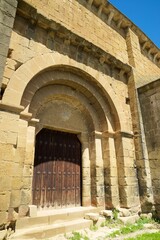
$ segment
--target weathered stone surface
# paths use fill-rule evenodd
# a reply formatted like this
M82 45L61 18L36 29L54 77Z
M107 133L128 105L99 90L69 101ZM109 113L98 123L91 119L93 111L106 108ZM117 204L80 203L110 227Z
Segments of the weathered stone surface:
M11 181L12 177L1 174L0 181L1 182L0 187L0 192L7 191L11 191L12 187L11 189Z
M10 207L13 208L18 208L16 207L20 206L21 200L21 193L20 189L16 190L12 190L11 192Z
M8 220L8 213L5 211L1 211L0 214L0 218L1 224L6 224Z
M152 213L148 213L148 214L143 213L141 214L140 215L141 218L145 218L152 219Z
M99 214L95 213L88 213L86 214L85 215L85 219L87 219L91 220L95 222L98 221L99 217L100 217Z
M97 221L98 222L93 223L98 227L101 227L102 225L106 220L106 218L101 216L100 216Z
M129 210L129 209L122 208L118 208L120 218L121 217L127 217L131 215L130 211Z
M6 1L1 1L0 4L0 41L3 47L0 48L0 89L1 87L2 81L1 81L3 74L4 69L7 55L9 46L10 38L12 31L13 24L16 11L17 1L15 0L12 1L13 4L10 4ZM6 47L7 45L7 49Z
M146 145L148 150L149 166L150 166L149 171L152 181L154 200L158 207L159 201L160 190L159 186L160 180L159 170L160 164L159 166L160 158L159 150L160 148L160 129L159 118L160 120L159 109L160 100L159 98L160 84L160 80L154 81L156 82L151 83L146 86L140 88L139 91L139 95L142 114L142 115L144 122L144 128L146 140ZM160 217L160 214L159 209L157 212Z
M9 207L10 196L10 192L8 191L4 191L6 192L0 192L0 205L1 211L7 211Z
M10 209L9 207L8 214L8 222L16 221L18 218L18 213L14 210L15 209L11 207Z
M37 215L37 206L33 205L29 205L29 216L32 217L36 217Z
M7 235L7 230L3 230L1 231L0 232L0 240L2 240L6 239Z
M155 211L160 215L159 197L160 193L160 177L159 173L160 163L160 120L159 111L160 89L159 81L160 77L159 58L159 51L144 34L110 4L106 4L103 9L99 4L103 1L65 1L65 9L63 1L29 0L20 0L18 6L16 0L6 0L0 2L0 89L2 85L0 108L0 194L0 224L5 222L5 214L9 207L21 217L28 214L28 205L32 204L32 184L34 177L34 162L36 146L36 135L44 128L78 134L81 146L80 181L82 185L80 190L83 206L95 206L108 209L119 208L121 217L125 217L125 221L132 221L136 218L129 216L134 213L152 211L155 203ZM43 164L54 162L56 157L49 145L56 144L53 139L48 144L49 159L44 155ZM47 191L51 189L46 185L46 181L39 180L40 185L37 190L40 195L43 187L44 197L48 196ZM48 166L40 172L42 178L43 174L51 174ZM112 219L112 212L105 210L102 214ZM62 178L68 174L64 171L61 177L62 181L61 185L69 183ZM98 221L98 215L90 215L93 221ZM63 162L66 158L67 152L63 149L64 154ZM10 220L17 218L10 213ZM147 83L151 83L145 87L139 88ZM33 206L33 216L36 212ZM76 171L72 171L75 177ZM63 190L70 188L65 186ZM48 205L48 199L44 204ZM44 201L40 200L42 206ZM87 4L92 4L89 8Z
M107 218L108 218L112 219L113 217L113 212L110 210L103 210L99 213L102 215Z
M23 217L28 216L29 212L29 206L27 205L20 205L19 209L18 214L19 217Z
M124 224L128 224L127 223L133 224L139 219L139 215L132 215L134 216L123 217L119 217L119 218Z

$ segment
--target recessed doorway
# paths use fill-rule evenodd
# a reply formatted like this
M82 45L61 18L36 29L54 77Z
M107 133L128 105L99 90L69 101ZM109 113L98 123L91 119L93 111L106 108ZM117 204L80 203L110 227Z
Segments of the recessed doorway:
M43 128L37 135L36 138L35 154L34 167L33 182L32 186L33 194L33 204L39 207L44 208L51 208L49 207L57 208L81 206L82 190L82 180L81 153L81 144L76 134L50 130L50 129Z

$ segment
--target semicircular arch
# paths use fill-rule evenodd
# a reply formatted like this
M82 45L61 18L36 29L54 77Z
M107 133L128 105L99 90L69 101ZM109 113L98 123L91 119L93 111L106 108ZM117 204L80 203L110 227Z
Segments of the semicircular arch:
M68 56L60 54L56 52L52 52L52 53L43 54L31 59L24 64L15 72L11 78L3 97L2 102L7 104L11 103L11 99L10 97L11 95L13 100L14 98L14 103L19 106L21 104L22 98L23 95L27 86L34 77L40 74L45 70L51 68L55 66L60 66L64 65L69 66L81 72L85 73L93 79L97 84L101 86L101 90L102 88L104 93L105 91L106 98L107 99L111 107L114 112L114 116L116 117L116 122L118 126L118 130L123 129L125 129L124 123L125 115L123 112L121 105L118 100L115 93L114 92L111 87L107 82L106 80L104 83L103 75L99 73L97 76L97 71L86 65L82 63L77 62L74 60L69 58Z
M84 96L79 93L76 92L70 88L66 86L58 85L51 86L46 86L40 89L36 93L33 98L29 108L29 112L33 113L33 117L37 118L37 116L47 105L51 103L51 104L55 101L61 101L61 100L66 103L69 103L70 106L73 106L74 109L78 109L78 110L84 117L87 123L88 129L90 129L90 131L94 131L94 130L98 131L102 131L102 128L108 127L106 122L103 127L99 124L99 120L96 113L95 109L89 104L88 104L87 100Z

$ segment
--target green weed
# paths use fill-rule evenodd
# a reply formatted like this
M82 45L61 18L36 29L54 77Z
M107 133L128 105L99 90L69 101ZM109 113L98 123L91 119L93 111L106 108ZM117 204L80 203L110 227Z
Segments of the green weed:
M118 230L114 231L111 235L110 233L110 237L115 237L121 235L125 235L130 233L135 232L139 230L143 229L143 224L141 223L137 223L133 224L127 224L127 225L122 227Z
M137 223L141 224L154 223L155 223L155 220L151 218L142 217L138 219L137 222Z
M90 230L93 231L97 231L98 230L98 226L95 225L91 225L93 226L90 226Z
M124 240L159 240L160 238L160 232L155 232L157 233L146 233L133 238L128 238Z
M73 232L71 237L67 238L70 240L88 240L90 239L86 236L78 232Z
M143 218L138 219L135 224L128 224L122 227L118 230L114 231L111 235L110 233L110 237L115 237L121 235L125 235L130 233L135 232L139 230L143 229L144 225L145 224L150 223L154 223L156 222L152 219L146 218L141 217Z
M112 211L113 213L113 219L116 220L118 219L119 209L118 211L115 207Z
M111 219L107 219L103 222L102 222L100 226L103 227L108 226L106 227L112 228L122 225L123 225L122 221L118 219L117 220Z

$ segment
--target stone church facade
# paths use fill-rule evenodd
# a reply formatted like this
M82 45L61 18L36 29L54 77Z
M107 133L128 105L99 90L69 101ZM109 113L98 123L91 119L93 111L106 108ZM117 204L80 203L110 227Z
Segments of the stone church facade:
M0 112L0 225L14 218L15 211L20 218L26 216L30 205L35 205L40 210L46 209L82 206L94 206L107 209L111 209L120 207L129 209L134 212L154 212L160 217L160 116L159 112L160 90L160 51L142 31L107 1L99 0L40 0L5 0L0 3L1 18L0 23L0 83L1 89Z

